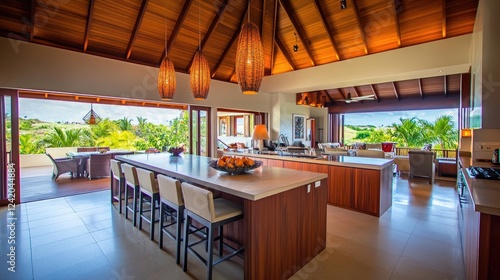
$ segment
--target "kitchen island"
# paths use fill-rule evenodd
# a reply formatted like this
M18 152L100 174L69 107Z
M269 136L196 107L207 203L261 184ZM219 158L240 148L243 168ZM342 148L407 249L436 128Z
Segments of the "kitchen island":
M264 166L240 175L232 175L213 169L208 165L211 158L191 155L173 156L167 153L118 156L119 161L179 179L211 190L216 197L223 197L242 204L244 208L244 219L224 228L224 241L236 246L244 246L244 279L287 279L311 260L326 247L327 175L319 173Z
M262 160L264 165L299 170L318 172L323 173L328 175L328 203L332 205L352 210L379 217L388 209L392 206L393 161L393 159L372 158L351 156L328 156L325 158L303 158L274 155L245 154L241 153L229 153L225 152L224 154L239 156L244 155L257 160Z

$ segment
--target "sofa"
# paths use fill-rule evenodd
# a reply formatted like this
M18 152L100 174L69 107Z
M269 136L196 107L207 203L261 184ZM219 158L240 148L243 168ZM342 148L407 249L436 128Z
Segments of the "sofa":
M385 158L385 152L381 150L372 149L369 149L365 150L358 150L356 151L356 155L359 157L380 158Z
M329 149L340 148L341 146L341 144L336 142L331 142L333 143L318 143L318 147L321 151L325 152L325 148L331 148Z

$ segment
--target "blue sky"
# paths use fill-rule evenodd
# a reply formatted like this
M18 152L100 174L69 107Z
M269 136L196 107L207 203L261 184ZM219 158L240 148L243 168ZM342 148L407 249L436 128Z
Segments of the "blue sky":
M383 126L389 126L393 123L400 123L399 118L410 118L415 117L432 122L433 122L439 117L443 115L448 115L452 116L456 129L458 126L458 109L449 108L451 109L427 110L405 111L398 111L379 113L353 113L345 115L345 125L373 125L378 127Z
M31 119L37 119L48 122L74 122L83 123L82 118L87 114L92 104L75 102L20 98L20 117ZM93 104L93 110L103 119L108 118L112 120L122 119L125 116L133 120L131 124L137 124L137 116L145 117L147 121L156 124L166 124L168 121L180 116L181 110L135 107L137 106L126 106L99 104Z

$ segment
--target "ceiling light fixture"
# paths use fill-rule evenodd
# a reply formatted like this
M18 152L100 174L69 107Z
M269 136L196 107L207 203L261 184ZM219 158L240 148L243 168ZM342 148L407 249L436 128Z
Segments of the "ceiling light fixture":
M346 9L347 7L347 5L346 0L340 0L340 8L342 9Z
M262 42L261 41L258 27L254 23L250 22L250 0L248 2L248 22L242 26L238 42L236 57L236 75L243 94L257 94L261 84L262 78L264 74L264 59Z
M91 108L89 112L83 117L83 119L87 124L92 125L99 123L101 120L100 116L96 113L93 110L93 105L91 102Z
M158 76L158 90L160 95L162 99L171 100L173 99L176 89L176 79L175 68L173 62L168 58L167 27L167 14L166 16L167 7L165 7L165 57L162 62L159 69Z
M297 41L297 35L294 31L294 33L296 41L296 43L293 47L294 52L297 52L299 48Z
M201 50L201 44L200 17L201 17L200 13L201 9L200 5L200 1L198 1L199 23L199 46L194 56L192 65L190 69L190 82L191 90L196 101L197 100L205 100L208 96L210 84L210 69L208 63Z

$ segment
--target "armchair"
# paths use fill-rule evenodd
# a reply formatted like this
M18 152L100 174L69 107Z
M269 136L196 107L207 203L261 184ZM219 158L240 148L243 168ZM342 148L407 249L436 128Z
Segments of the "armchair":
M57 158L55 159L48 153L45 154L49 157L53 164L53 174L52 179L55 180L62 174L70 172L71 176L73 178L73 174L77 174L78 172L78 168L80 161L80 159L76 158Z
M429 177L429 182L431 185L434 181L435 171L435 159L436 155L434 151L416 150L412 150L408 152L409 156L410 169L409 176L410 179L415 176L422 177Z

